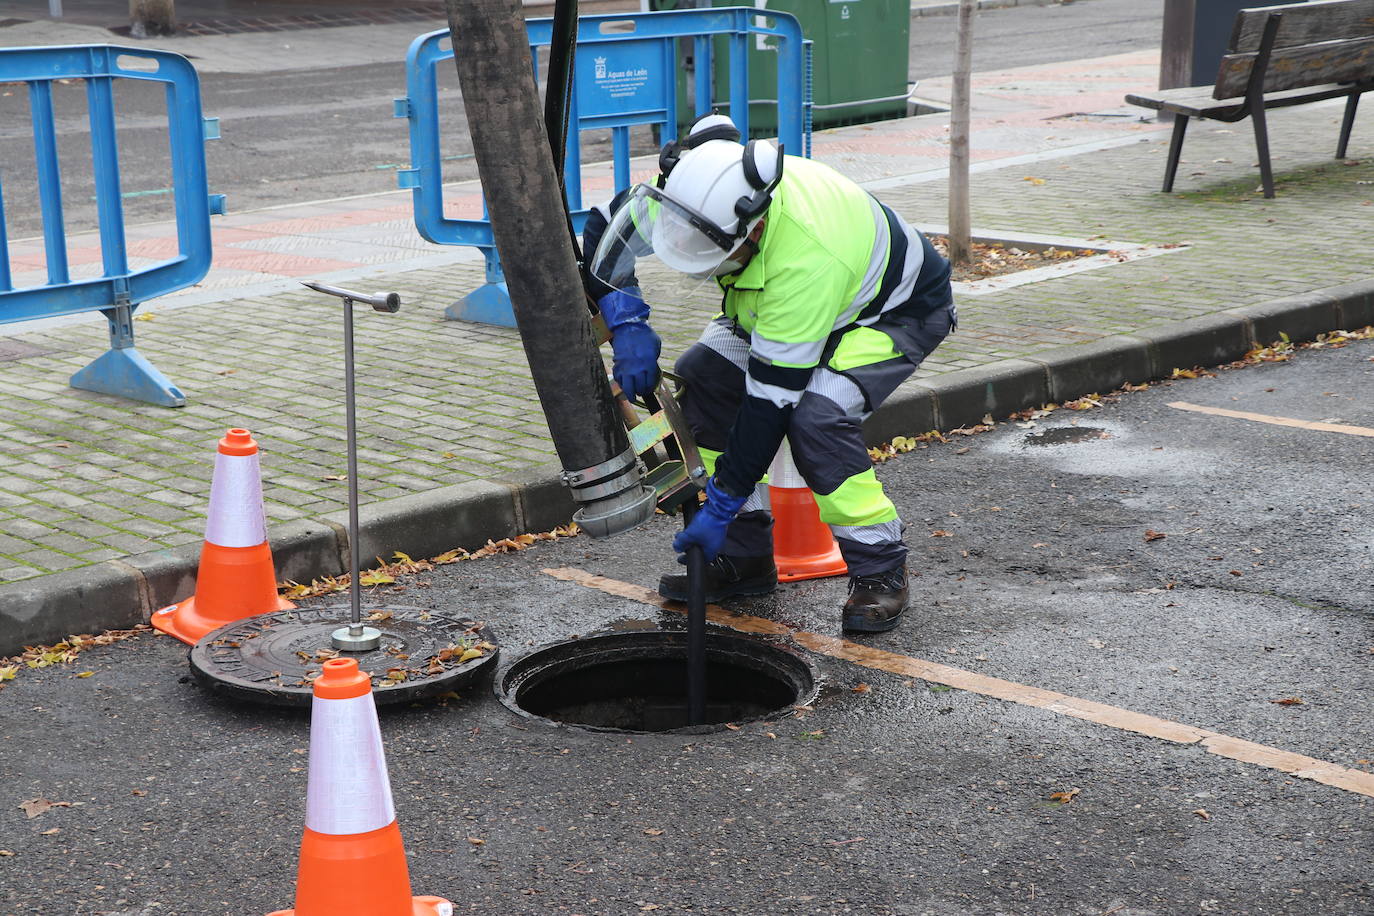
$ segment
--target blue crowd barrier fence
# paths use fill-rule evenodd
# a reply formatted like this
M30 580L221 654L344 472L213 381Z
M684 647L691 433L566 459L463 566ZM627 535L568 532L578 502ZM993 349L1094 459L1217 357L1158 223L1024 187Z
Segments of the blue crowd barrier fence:
M108 45L0 48L0 83L27 83L46 265L46 283L15 288L4 214L4 163L0 163L0 324L100 310L110 322L110 350L71 377L71 386L166 406L184 406L185 396L134 347L133 311L143 302L195 284L207 274L211 263L210 214L223 212L224 197L208 193L204 141L218 137L218 119L202 117L198 75L186 57L170 52ZM121 190L115 87L116 80L150 81L165 85L173 197L178 240L178 255L137 270L130 268ZM68 257L68 229L64 221L62 183L53 99L54 81L84 80L102 269L99 277L73 280Z
M615 191L630 185L630 128L639 125L657 125L662 142L676 137L678 121L678 40L692 40L695 60L694 109L699 116L719 106L713 94L713 42L720 37L727 39L729 60L728 113L748 137L749 89L747 53L751 42L777 51L778 137L788 150L810 155L806 42L797 19L788 13L746 7L585 16L579 19L565 170L566 192L574 228L580 234L589 210L583 207L580 133L587 130L611 129ZM444 215L437 66L454 56L447 28L416 37L406 57L407 97L395 100L395 117L408 119L412 167L398 172L398 186L412 190L415 225L422 236L432 243L478 247L485 257L486 283L448 308L445 316L514 328L513 313L488 219L455 218ZM552 43L552 19L536 19L526 22L536 80L538 49Z

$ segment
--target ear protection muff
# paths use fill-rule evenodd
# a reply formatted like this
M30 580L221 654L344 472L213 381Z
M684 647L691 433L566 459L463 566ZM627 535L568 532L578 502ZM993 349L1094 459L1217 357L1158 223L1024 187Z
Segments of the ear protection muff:
M784 160L784 148L781 143L773 153L774 157L773 180L765 181L760 171L757 156L758 140L750 140L746 146L742 160L744 175L749 184L757 190L753 195L740 197L735 204L735 212L741 221L741 226L761 215L771 203L772 195L782 177ZM764 146L764 150L770 150L769 146Z

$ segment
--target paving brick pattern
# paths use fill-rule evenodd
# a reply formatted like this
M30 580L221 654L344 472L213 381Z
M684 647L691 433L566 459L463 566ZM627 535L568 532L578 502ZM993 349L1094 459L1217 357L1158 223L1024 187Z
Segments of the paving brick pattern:
M140 349L187 393L189 406L173 411L70 389L66 378L106 348L103 319L10 335L0 356L0 387L8 394L0 425L0 580L13 580L201 540L216 439L230 426L248 426L261 441L269 521L316 517L345 508L344 467L341 316L333 300L302 289L174 308L149 304L136 327ZM1374 123L1357 123L1350 150L1372 155L1343 165L1330 159L1341 109L1316 106L1274 113L1271 124L1280 197L1268 202L1254 192L1253 142L1245 129L1193 129L1175 196L1158 193L1167 138L1158 131L1129 146L978 173L973 180L975 227L999 235L1025 233L1150 243L1190 243L1183 251L961 300L961 329L925 362L919 378L1369 277L1369 261L1360 243L1374 227ZM374 275L356 285L401 291L406 303L399 315L357 313L361 492L368 502L545 464L554 456L516 331L444 320L443 307L482 281L479 261ZM687 347L718 302L709 288L649 274L645 286L658 289L654 319L670 355ZM880 197L918 225L947 218L943 180L885 187Z

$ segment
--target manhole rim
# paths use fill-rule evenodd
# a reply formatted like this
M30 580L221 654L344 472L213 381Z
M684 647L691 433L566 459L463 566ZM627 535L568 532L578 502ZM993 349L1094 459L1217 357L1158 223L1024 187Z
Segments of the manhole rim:
M643 735L678 735L715 734L729 731L724 722L657 731L619 728L568 722L543 716L520 707L516 700L518 688L530 682L526 679L507 686L512 673L537 655L591 645L659 639L685 643L687 636L685 629L659 629L624 632L597 633L540 645L513 657L508 648L502 655L492 679L493 692L504 707L521 718L556 728L606 734ZM746 634L727 628L708 626L706 641L708 657L723 644L747 645L769 649L779 658L785 658L805 680L792 704L763 715L731 720L732 725L789 718L796 715L795 707L807 707L815 702L823 685L823 674L809 656L794 645L776 636ZM570 662L554 673L544 668L542 673L550 675L575 670ZM782 676L777 679L797 685L797 678ZM762 666L777 676L778 667ZM761 654L751 657L758 660L767 656Z

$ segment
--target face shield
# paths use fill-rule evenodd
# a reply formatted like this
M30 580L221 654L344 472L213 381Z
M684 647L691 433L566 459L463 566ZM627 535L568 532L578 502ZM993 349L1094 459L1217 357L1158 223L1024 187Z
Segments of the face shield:
M645 184L639 184L612 217L592 258L590 271L598 280L616 289L625 289L639 285L635 267L647 259L654 258L676 271L702 280L714 276L740 240L694 210L674 200L661 189Z

